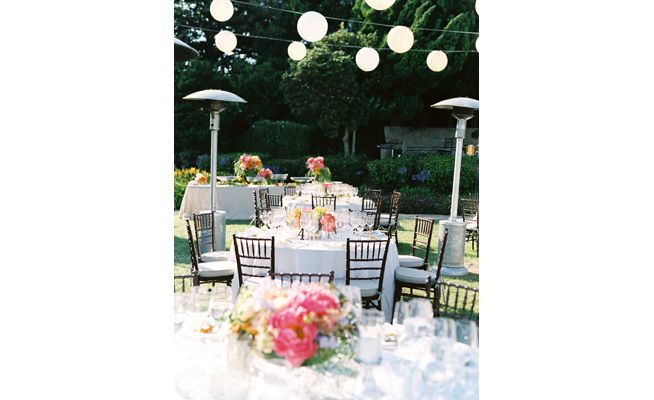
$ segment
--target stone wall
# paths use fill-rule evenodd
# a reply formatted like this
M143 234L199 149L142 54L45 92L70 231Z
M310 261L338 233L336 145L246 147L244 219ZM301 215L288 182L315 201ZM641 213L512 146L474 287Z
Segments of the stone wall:
M386 143L401 143L402 154L407 154L407 149L411 152L412 147L414 151L418 148L446 148L448 144L454 140L455 127L445 128L420 128L392 126L385 126L384 131L385 139ZM464 140L464 150L467 145L478 145L478 139L472 138L473 134L477 137L479 128L468 128Z

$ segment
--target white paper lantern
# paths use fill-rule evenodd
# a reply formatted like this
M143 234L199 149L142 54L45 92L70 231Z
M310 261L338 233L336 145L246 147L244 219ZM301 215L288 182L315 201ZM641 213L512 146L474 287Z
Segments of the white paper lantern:
M319 13L314 11L310 11L301 15L297 23L297 29L300 36L305 40L309 42L315 42L321 40L326 35L328 28L328 23L325 17Z
M296 41L291 43L288 47L287 51L290 58L296 61L302 60L306 55L307 50L304 44Z
M380 58L378 53L375 49L368 47L364 47L359 50L356 54L355 60L358 67L365 72L369 72L373 70L378 66Z
M372 8L376 10L385 10L392 6L394 4L395 0L365 0L368 5Z
M217 48L225 53L229 53L233 51L236 47L237 43L237 39L235 35L231 31L221 30L215 37L215 42Z
M448 59L446 53L439 51L433 51L428 54L426 61L429 69L435 72L439 72L445 69L447 65Z
M397 53L404 53L411 49L414 39L413 33L408 27L404 26L394 26L389 32L387 38L387 42L390 49Z
M218 21L223 22L227 21L233 16L234 10L233 3L229 0L213 0L210 6L210 13L213 18Z
M478 53L479 51L478 43L479 41L479 37L478 37L475 42L475 48L477 51Z

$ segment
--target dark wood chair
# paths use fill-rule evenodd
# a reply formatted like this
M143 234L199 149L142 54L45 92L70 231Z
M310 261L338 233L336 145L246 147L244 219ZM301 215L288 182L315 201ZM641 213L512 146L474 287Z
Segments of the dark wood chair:
M479 289L442 281L438 281L434 287L434 282L430 277L425 287L429 296L432 288L434 289L433 308L435 317L447 317L455 319L465 319L474 321L479 325L479 311L478 307L479 301Z
M462 197L459 205L463 219L466 224L466 242L472 242L472 247L474 251L476 249L477 256L479 256L479 204L477 196Z
M186 226L187 230L189 251L191 260L191 273L193 284L193 286L198 286L202 283L225 283L230 285L233 278L236 267L235 262L227 260L204 262L199 262L197 255L195 250L197 247L194 241L190 224L190 220L186 218Z
M267 197L267 202L269 209L266 211L270 211L270 209L275 208L282 208L283 206L283 195L267 194L266 199Z
M421 293L415 293L414 290L424 290L425 286L428 282L432 285L439 281L448 235L448 230L445 229L438 255L438 262L436 267L436 271L428 271L415 268L400 267L395 270L395 286L393 304L393 314L395 307L395 303L400 300L402 296L429 298L429 292ZM404 293L404 289L409 289L409 293Z
M359 287L361 291L362 301L364 308L375 308L381 311L381 296L383 288L383 284L384 274L390 238L390 237L385 240L355 240L347 239L346 250L346 285L353 285Z
M329 208L331 207L334 212L336 209L336 196L318 196L312 195L311 197L312 209L315 209L315 207L320 206L324 207Z
M334 271L329 271L331 272L327 274L315 273L275 273L269 270L269 275L272 280L277 280L281 282L282 286L286 283L291 284L295 282L306 283L316 282L319 283L325 282L329 283L333 283L334 277Z
M391 196L390 213L388 214L381 214L380 221L380 225L383 230L387 233L389 237L394 236L395 238L396 244L398 244L398 238L397 233L399 226L399 212L401 192L394 191Z
M253 200L254 208L255 212L254 217L252 222L254 223L256 227L260 228L264 226L264 224L261 218L261 214L262 210L259 206L259 203L257 197L257 189L253 190Z
M295 196L297 192L296 186L284 186L284 195L287 196Z
M215 231L215 211L204 211L206 212L194 213L193 215L196 249L196 255L199 255L199 261L202 262L221 261L228 260L229 256L229 252L225 251L216 251Z
M259 207L261 211L270 211L270 205L268 199L269 194L269 189L267 188L262 188L258 190L259 200Z
M414 229L413 241L411 247L411 255L400 255L399 258L400 267L415 268L426 270L428 266L429 255L434 225L434 220L416 217ZM423 252L422 257L418 255Z
M243 285L244 281L250 281L256 284L258 278L266 278L270 272L275 273L275 252L274 237L269 239L261 238L239 237L234 234L232 245L235 249L236 261L236 268L238 276L239 286Z
M382 204L382 193L381 189L372 189L365 193L362 198L362 204L361 211L371 214L371 213L375 213L375 222L372 228L374 230L378 229L380 224Z

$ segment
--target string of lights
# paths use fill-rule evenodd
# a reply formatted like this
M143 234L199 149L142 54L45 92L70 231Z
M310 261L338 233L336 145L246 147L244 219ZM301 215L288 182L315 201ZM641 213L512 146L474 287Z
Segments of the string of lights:
M255 35L236 33L232 33L239 37L256 39L276 41L288 43L293 43L295 40L286 39ZM177 23L177 26L185 28L217 33L221 32L222 30ZM323 43L325 45L329 47L342 48L362 49L366 46ZM446 53L477 53L477 50L456 50L440 50ZM431 52L431 49L412 49L408 52ZM392 51L389 47L380 47L375 50L382 51ZM237 1L231 0L235 2Z
M274 11L290 13L297 15L302 15L302 12L279 8L261 4L257 4L238 0L230 0L234 3L240 4L248 6L263 8ZM344 19L335 17L325 16L326 19L338 21L343 22L361 24L369 24L393 29L394 25L373 22L371 21L362 21L350 19ZM465 31L451 30L428 28L412 28L412 30L430 31L434 32L451 33L462 34L479 35L479 32Z

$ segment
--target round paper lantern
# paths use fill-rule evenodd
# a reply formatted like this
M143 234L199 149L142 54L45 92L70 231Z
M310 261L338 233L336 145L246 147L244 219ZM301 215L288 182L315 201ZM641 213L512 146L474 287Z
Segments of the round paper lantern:
M412 47L414 39L412 31L408 27L404 26L394 26L389 32L387 37L387 41L388 45L394 52L399 53L405 53Z
M303 59L306 55L307 50L304 44L296 41L291 43L288 47L287 51L290 58L296 61Z
M478 43L479 41L479 37L478 37L475 42L475 48L477 51L478 53L479 51Z
M233 51L236 47L237 43L237 39L235 35L231 31L221 30L215 37L215 42L217 48L225 53L229 53Z
M297 23L297 29L300 36L305 40L309 42L315 42L321 40L326 35L328 28L328 24L326 18L318 12L310 11L301 15Z
M372 8L376 10L385 10L392 6L394 4L395 0L365 0L368 5Z
M364 47L357 51L355 59L357 65L362 71L369 72L373 70L378 66L380 58L378 53L375 49L368 47Z
M429 69L435 72L439 72L445 69L446 65L447 67L448 59L446 53L439 51L433 51L428 54L426 61Z
M213 0L210 5L210 13L213 18L217 21L224 22L228 20L233 16L234 10L233 3L229 0Z

